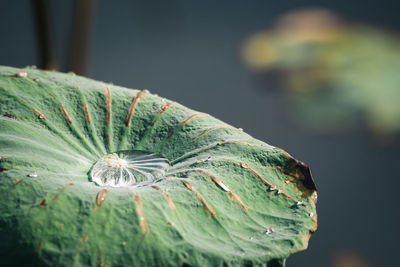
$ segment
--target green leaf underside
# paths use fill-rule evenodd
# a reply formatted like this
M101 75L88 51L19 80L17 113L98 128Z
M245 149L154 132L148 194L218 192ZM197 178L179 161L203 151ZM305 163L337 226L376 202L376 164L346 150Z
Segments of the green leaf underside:
M99 82L71 74L5 67L0 68L0 262L10 265L72 266L235 266L265 264L269 266L283 266L286 258L292 253L306 248L310 234L316 230L315 187L304 171L304 166L282 150L257 140L240 130L206 114L197 112L146 91L133 90ZM163 180L151 186L133 188L123 187L100 187L89 179L90 168L104 155L121 150L141 150L156 153L169 160L171 166Z

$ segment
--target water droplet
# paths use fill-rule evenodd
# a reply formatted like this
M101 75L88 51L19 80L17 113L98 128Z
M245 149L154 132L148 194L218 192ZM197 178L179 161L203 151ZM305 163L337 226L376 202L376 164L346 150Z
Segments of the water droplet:
M271 227L269 227L265 233L265 234L269 235L275 232L273 228Z
M245 163L241 162L240 165L242 168L248 168L248 165Z
M209 155L206 159L201 159L196 161L199 163L203 163L204 162L211 161L212 159L211 155L210 157Z
M32 178L36 178L38 175L35 173L37 172L30 174L29 174L26 176Z
M19 77L24 78L28 77L28 76L27 72L24 72L20 71L22 72L17 72L16 76Z
M157 181L165 178L166 171L169 167L168 160L150 152L138 151L122 151L111 154L108 154L96 162L91 171L91 180L100 186L123 187L137 187L149 185Z

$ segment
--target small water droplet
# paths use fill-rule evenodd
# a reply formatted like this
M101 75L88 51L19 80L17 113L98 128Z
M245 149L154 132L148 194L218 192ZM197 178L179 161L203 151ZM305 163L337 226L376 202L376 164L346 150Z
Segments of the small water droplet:
M166 172L169 167L168 160L153 153L140 151L122 151L111 154L108 154L95 163L91 171L91 180L100 186L122 187L127 186L135 187L144 186L151 184L158 180L165 179Z
M200 163L205 162L212 160L212 157L210 156L206 159L201 159L196 162Z
M231 191L225 184L221 183L219 184L222 189L226 192L230 192Z
M269 227L265 233L265 234L269 235L275 232L273 228L271 227Z
M248 168L248 165L246 163L242 163L241 161L240 166L243 168Z
M21 77L25 78L29 76L28 75L27 72L17 72L16 76L19 77L23 78Z
M29 174L26 176L32 178L36 178L38 175L35 173L37 172L30 174Z

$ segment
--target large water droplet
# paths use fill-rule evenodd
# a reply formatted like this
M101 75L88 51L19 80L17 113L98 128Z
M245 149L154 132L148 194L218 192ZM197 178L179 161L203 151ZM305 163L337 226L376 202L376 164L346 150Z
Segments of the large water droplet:
M169 165L168 160L150 152L138 151L120 151L105 156L95 163L91 171L91 180L100 186L123 187L131 186L132 187L146 186L164 178Z

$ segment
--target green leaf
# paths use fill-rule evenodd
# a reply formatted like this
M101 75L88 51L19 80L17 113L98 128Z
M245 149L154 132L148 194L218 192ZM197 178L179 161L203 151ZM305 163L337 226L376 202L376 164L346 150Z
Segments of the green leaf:
M298 161L282 150L259 141L240 130L204 113L200 113L145 91L133 90L84 78L72 74L6 67L0 68L0 260L6 266L28 265L55 266L235 266L259 264L282 267L289 254L306 248L310 235L316 230L317 222L315 205L317 194L309 169L305 164Z

